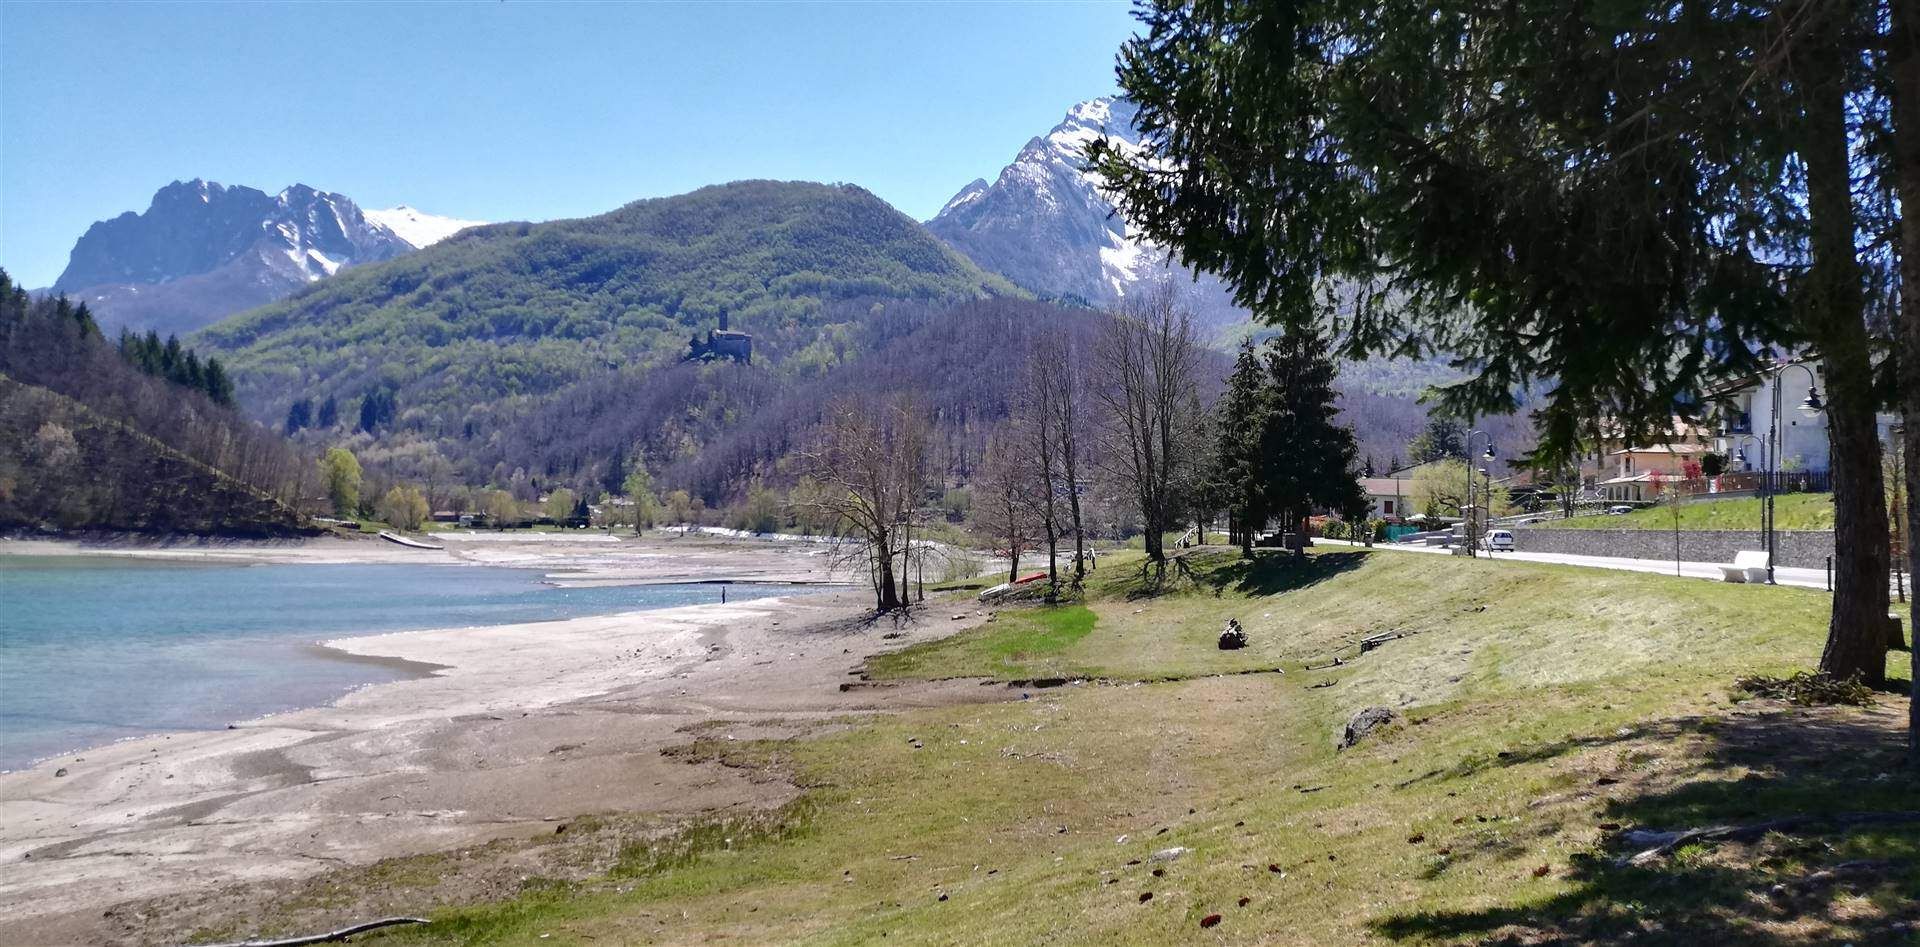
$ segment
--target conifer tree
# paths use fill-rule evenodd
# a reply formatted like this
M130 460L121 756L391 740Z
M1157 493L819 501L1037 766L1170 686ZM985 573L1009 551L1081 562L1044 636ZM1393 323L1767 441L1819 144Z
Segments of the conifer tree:
M1251 555L1254 535L1270 516L1265 493L1264 436L1270 412L1269 375L1257 357L1254 343L1249 339L1242 344L1224 392L1215 410L1216 438L1211 475L1207 478L1206 491L1212 500L1227 512L1230 538L1241 547L1243 555Z
M1323 336L1309 325L1290 327L1270 345L1266 360L1273 390L1259 448L1270 471L1266 485L1267 503L1304 537L1306 519L1316 508L1330 510L1352 520L1365 511L1366 499L1357 478L1357 445L1352 431L1338 422L1337 368Z
M303 397L294 401L290 406L284 427L287 434L291 435L311 425L312 419L312 408L311 399Z

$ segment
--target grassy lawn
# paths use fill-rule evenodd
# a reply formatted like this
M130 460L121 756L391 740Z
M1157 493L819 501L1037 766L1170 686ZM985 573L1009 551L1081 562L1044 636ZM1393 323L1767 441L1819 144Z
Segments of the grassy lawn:
M1680 508L1680 528L1684 530L1758 530L1761 516L1761 501L1757 498L1720 500L1694 500L1683 503ZM1816 493L1780 494L1774 499L1777 528L1785 530L1830 530L1835 527L1831 494ZM1622 515L1581 516L1568 520L1551 520L1538 524L1536 528L1632 529L1673 529L1673 508L1657 506Z
M436 913L433 926L368 939L382 943L545 944L666 943L1483 943L1906 943L1896 924L1920 920L1920 824L1692 844L1642 867L1614 864L1621 827L1679 828L1819 812L1920 809L1920 789L1895 775L1905 708L1888 698L1872 708L1795 708L1734 694L1735 676L1810 668L1822 645L1826 596L1816 592L1551 566L1338 551L1294 561L1276 552L1249 564L1214 549L1190 555L1156 595L1122 556L1103 562L1081 605L1001 609L984 627L870 662L873 678L1101 678L1078 685L1026 689L1021 701L911 710L807 740L751 741L704 733L689 755L718 755L739 766L777 765L806 790L798 803L776 812L710 820L626 850L611 876L588 884L523 883L517 898ZM1335 750L1334 736L1357 707L1395 706L1402 721L1350 750ZM1213 641L1225 617L1238 617L1252 639L1246 651L1218 652ZM1361 656L1359 639L1389 630L1408 635ZM1812 873L1855 862L1834 881Z

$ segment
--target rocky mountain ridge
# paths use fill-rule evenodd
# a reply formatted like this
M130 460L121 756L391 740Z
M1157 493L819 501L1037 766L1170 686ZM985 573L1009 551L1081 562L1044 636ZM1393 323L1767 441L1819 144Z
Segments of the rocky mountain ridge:
M257 189L196 179L162 186L144 213L127 212L91 226L75 244L68 265L51 289L87 302L108 332L121 328L186 334L231 314L278 300L343 268L390 259L427 245L476 222L436 217L403 206L387 211L364 211L345 195L296 184L272 195Z

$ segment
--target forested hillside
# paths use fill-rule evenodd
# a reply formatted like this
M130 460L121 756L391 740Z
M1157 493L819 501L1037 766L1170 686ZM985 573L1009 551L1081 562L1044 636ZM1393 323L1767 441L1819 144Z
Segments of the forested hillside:
M215 400L227 392L224 367L171 341L151 348L143 340L128 338L118 347L105 341L85 304L74 306L63 297L34 300L0 270L0 528L100 529L256 536L285 535L310 529L296 509L314 479L313 461L276 434L250 422Z
M669 364L685 351L689 336L728 315L733 328L753 333L756 359L776 364L811 356L831 302L855 299L962 299L1019 293L1002 279L986 274L869 192L850 186L752 181L710 187L677 197L640 201L597 217L540 224L505 224L476 228L398 260L343 272L294 297L212 327L197 339L232 356L242 402L264 419L278 417L296 398L356 400L373 388L393 391L399 420L434 436L491 428L490 406L518 407L606 369Z
M854 187L756 181L717 186L580 220L478 227L400 259L343 271L282 302L219 324L194 338L230 360L238 402L259 420L280 426L309 448L349 448L376 481L417 483L434 510L471 506L480 487L502 488L524 503L564 486L584 495L619 494L631 470L644 465L661 491L683 490L712 508L737 503L757 483L780 487L796 481L791 461L836 398L913 395L929 410L935 467L949 484L964 483L1019 392L1029 354L1042 336L1066 335L1076 358L1088 359L1105 313L1030 301L1006 280L986 273L874 196ZM1346 404L1363 452L1383 468L1425 424L1425 411L1404 395L1381 396L1352 385ZM752 359L687 359L690 337L717 327L723 315L731 328L751 335ZM1225 373L1225 353L1212 352L1204 375L1211 386Z

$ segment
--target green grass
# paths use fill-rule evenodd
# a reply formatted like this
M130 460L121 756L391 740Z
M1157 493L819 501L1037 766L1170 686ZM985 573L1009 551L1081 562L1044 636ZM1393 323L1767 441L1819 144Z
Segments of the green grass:
M1762 502L1756 498L1717 500L1688 500L1680 505L1680 528L1684 530L1759 530ZM1831 494L1797 493L1775 496L1776 528L1786 530L1831 530L1835 527ZM1674 510L1668 506L1656 506L1621 515L1580 516L1569 520L1551 520L1538 524L1537 528L1625 529L1674 529Z
M1536 942L1759 943L1889 942L1886 925L1919 911L1920 826L1772 836L1753 844L1702 844L1651 868L1614 868L1606 843L1618 826L1682 827L1822 811L1920 809L1912 781L1882 778L1899 756L1900 707L1787 709L1731 694L1734 677L1810 667L1820 653L1826 596L1810 591L1529 564L1346 551L1241 560L1212 550L1190 556L1160 584L1118 556L1103 562L1081 606L1002 608L987 626L872 661L871 674L897 680L977 674L1012 680L1073 672L1113 682L1027 691L1025 700L901 711L817 738L758 744L704 736L688 753L748 767L773 759L805 789L799 806L718 827L710 819L632 851L603 883L539 889L508 900L436 913L431 928L396 932L382 941L481 944L687 943L1155 944L1211 941L1310 944ZM1879 874L1782 900L1766 893L1821 868L1860 859L1893 861ZM1335 751L1332 738L1356 707L1397 706L1407 722L1351 750ZM1253 639L1246 652L1218 652L1212 638L1226 616L1238 617ZM1389 629L1409 635L1359 657L1358 639ZM1177 861L1151 862L1150 852L1184 846ZM1279 665L1286 673L1225 673ZM1309 672L1337 653L1343 665Z
M1078 670L1078 664L1060 662L1060 656L1092 631L1096 621L1096 613L1083 606L1068 606L1055 609L1026 609L1003 612L991 619L983 630L960 634L929 645L878 657L868 665L870 675L880 679L918 677L1058 677Z

